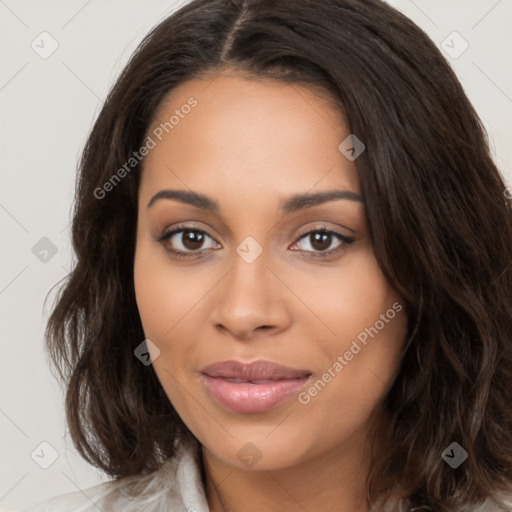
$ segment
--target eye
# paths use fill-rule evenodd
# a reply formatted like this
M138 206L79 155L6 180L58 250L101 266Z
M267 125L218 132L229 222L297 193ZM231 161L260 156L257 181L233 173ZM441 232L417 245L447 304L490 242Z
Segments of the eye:
M313 257L320 258L334 255L347 248L354 242L354 239L346 236L336 231L329 230L322 226L321 228L309 231L301 236L292 248L302 243L302 250L308 253L308 257ZM332 248L333 243L336 244L334 248Z
M196 228L188 227L178 227L170 231L164 232L157 240L158 242L163 244L166 250L178 256L182 256L186 257L203 251L204 250L212 249L215 247L204 247L205 241L209 240L214 241L212 237L208 235L205 231Z

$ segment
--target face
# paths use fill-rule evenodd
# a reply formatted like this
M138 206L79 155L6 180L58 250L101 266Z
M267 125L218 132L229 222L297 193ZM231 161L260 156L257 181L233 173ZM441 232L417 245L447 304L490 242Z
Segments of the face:
M283 469L325 454L348 451L366 430L371 415L396 374L406 331L406 320L400 298L386 280L377 263L370 237L355 163L338 148L350 133L341 116L326 98L302 86L232 75L221 75L212 81L190 81L171 91L147 133L154 142L145 159L140 188L134 277L137 303L156 373L167 395L183 421L207 450L226 464L240 468L248 467L245 454L250 452L258 458L257 469ZM270 363L252 368L257 374L229 365L205 375L206 367L226 360L244 364L260 361L282 365L288 369L276 371Z

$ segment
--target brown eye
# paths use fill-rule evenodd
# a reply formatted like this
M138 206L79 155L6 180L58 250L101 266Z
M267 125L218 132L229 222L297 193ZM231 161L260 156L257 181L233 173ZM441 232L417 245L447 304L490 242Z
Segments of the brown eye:
M181 227L165 233L156 240L162 244L167 251L179 255L186 256L199 254L204 251L215 248L211 242L209 247L205 245L208 240L214 242L213 238L203 231L199 229L191 228L185 228Z
M299 250L307 254L308 257L315 257L319 258L333 256L352 245L355 240L337 232L321 228L322 229L311 230L300 237L293 247L299 246ZM334 244L337 240L338 244Z
M308 251L307 246L311 247L313 251L320 251L318 252L326 251L330 248L334 250L340 245L351 242L351 240L338 233L324 230L315 230L307 233L300 238L298 243L306 241L310 243L308 244L302 243L303 250ZM338 244L333 248L331 247L334 241L338 241Z

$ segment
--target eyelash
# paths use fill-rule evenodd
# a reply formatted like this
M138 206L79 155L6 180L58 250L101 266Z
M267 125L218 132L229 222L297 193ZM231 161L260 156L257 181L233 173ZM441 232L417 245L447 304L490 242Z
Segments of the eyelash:
M333 256L349 248L354 243L354 239L346 236L336 231L330 230L324 226L320 226L300 235L296 242L293 245L312 234L318 233L334 235L342 244L335 249L328 251L304 251L308 257L316 259L321 259ZM164 249L175 256L182 258L186 258L195 257L202 250L184 252L171 249L164 243L177 233L186 231L190 231L203 234L213 239L208 233L201 229L196 228L192 226L180 225L170 231L165 231L158 236L156 241L164 246Z

